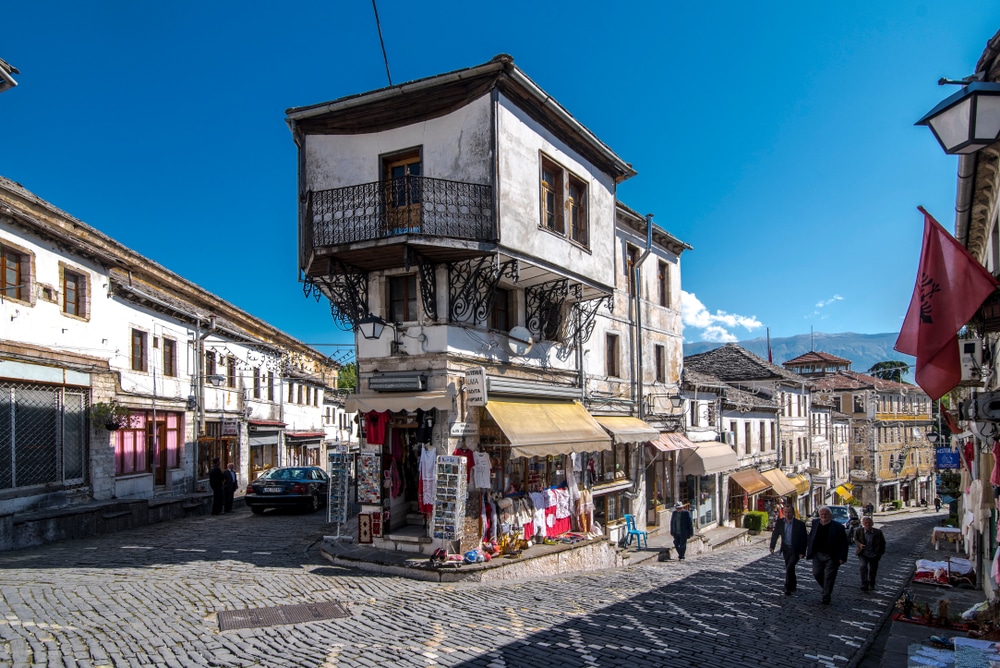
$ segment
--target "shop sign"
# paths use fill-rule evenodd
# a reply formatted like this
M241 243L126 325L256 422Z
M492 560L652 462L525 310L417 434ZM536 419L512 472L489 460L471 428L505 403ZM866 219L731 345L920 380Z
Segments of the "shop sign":
M957 469L961 467L959 450L953 450L949 447L943 447L936 450L936 462L938 470Z
M867 471L859 469L855 469L850 471L850 479L858 481L868 481L869 475Z
M478 433L478 424L467 422L455 422L450 425L450 436L455 437L459 437L477 435Z
M222 420L222 436L234 436L239 434L239 423L237 420L227 418Z
M466 370L464 390L466 394L466 406L485 406L488 400L487 395L486 373L484 367L474 367Z

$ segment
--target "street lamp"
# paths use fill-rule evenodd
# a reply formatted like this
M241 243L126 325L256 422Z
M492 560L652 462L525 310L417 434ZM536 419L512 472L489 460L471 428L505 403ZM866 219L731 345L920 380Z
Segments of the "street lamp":
M370 314L365 317L358 320L356 328L366 340L376 340L380 338L383 331L387 324L383 319L373 314Z
M221 387L221 386L225 380L225 376L218 374L210 374L205 379L215 387Z
M915 123L918 125L924 125L929 127L947 154L971 154L996 142L1000 134L1000 83L973 81L953 81L942 78L938 84L951 83L960 83L965 84L961 90L942 101Z

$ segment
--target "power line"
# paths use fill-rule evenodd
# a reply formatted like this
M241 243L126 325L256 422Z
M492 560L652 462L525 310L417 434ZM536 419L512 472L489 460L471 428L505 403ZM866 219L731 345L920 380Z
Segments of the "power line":
M376 0L372 0L372 3L378 31L384 61L389 85L392 86L392 82L382 33L376 5Z

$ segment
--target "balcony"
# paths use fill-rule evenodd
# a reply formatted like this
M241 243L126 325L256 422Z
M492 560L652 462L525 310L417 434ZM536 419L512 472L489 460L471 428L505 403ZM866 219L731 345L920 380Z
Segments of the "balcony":
M322 258L338 258L358 269L374 271L402 266L411 261L404 249L413 248L423 257L432 262L453 262L493 252L498 239L497 227L495 223L492 186L424 177L409 176L401 178L328 190L309 192L303 221L301 265L308 275L327 274L331 264Z

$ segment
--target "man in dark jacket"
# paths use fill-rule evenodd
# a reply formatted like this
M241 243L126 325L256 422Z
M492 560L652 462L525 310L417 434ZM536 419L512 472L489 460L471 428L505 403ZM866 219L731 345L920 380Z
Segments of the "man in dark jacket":
M861 527L855 530L853 538L857 548L857 553L860 563L861 591L875 591L875 580L880 559L886 548L886 541L882 531L873 527L873 519L867 516L862 519Z
M671 517L670 526L670 531L679 560L684 560L688 540L694 535L693 524L690 512L684 508L683 503L677 502Z
M212 466L209 473L209 485L213 492L212 515L217 515L223 513L224 499L224 489L225 477L220 467L220 459L215 457L212 461Z
M807 543L806 558L813 560L813 576L822 589L822 603L829 605L839 566L846 563L848 555L848 537L844 528L839 522L833 522L831 508L824 506L818 510L819 518L813 520Z
M773 555L777 543L780 537L781 543L780 552L784 559L785 567L784 594L788 596L795 592L797 585L797 580L795 568L798 561L805 556L807 545L807 530L804 522L794 517L794 508L790 505L785 505L782 510L782 517L776 521L770 540L770 551Z

